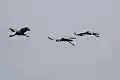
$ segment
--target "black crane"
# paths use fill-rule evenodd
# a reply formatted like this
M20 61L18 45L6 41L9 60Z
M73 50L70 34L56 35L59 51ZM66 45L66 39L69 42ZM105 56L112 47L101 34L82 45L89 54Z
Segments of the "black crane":
M74 38L75 39L77 39L73 37L67 38L55 39L54 39L50 37L47 37L51 40L55 40L57 42L67 42L73 45L74 46L76 45L72 43Z
M12 32L16 32L12 35L9 35L9 37L12 37L16 35L21 36L23 36L30 37L26 34L24 33L31 30L27 27L23 27L25 28L21 28L20 30L16 30L11 28L8 29Z
M79 36L92 35L97 36L95 37L99 37L100 34L94 32L86 31L87 32L79 33L78 34L74 32L74 35Z

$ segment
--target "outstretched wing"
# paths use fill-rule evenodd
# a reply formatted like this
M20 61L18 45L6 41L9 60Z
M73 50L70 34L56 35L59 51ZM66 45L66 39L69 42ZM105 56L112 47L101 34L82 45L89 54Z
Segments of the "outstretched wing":
M53 38L49 37L47 37L51 40L55 40Z
M15 32L15 30L11 28L8 29L11 30L13 32Z
M9 35L9 37L12 37L16 35L14 35Z

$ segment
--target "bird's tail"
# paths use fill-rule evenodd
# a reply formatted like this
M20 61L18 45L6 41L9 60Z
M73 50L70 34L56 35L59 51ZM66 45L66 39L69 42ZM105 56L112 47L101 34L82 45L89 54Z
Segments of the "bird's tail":
M53 38L49 37L47 37L51 40L55 40Z

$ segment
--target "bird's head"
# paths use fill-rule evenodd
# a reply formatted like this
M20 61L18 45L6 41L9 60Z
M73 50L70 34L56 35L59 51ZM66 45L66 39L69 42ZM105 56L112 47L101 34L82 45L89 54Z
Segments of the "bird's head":
M27 27L24 28L28 30L26 31L32 31Z

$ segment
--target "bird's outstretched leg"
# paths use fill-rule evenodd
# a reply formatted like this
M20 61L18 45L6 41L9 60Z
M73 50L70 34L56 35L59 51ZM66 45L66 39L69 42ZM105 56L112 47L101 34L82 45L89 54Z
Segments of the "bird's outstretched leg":
M93 33L94 36L99 37L100 34L96 33Z
M26 37L31 37L27 35L26 35Z
M9 37L11 37L15 36L15 34L13 35L9 35Z
M76 45L71 42L68 43L72 44L74 46Z
M94 35L97 37L99 37L99 35Z
M29 37L31 37L26 34L24 34L24 36Z

